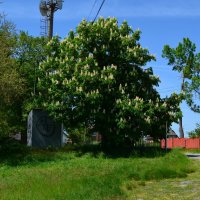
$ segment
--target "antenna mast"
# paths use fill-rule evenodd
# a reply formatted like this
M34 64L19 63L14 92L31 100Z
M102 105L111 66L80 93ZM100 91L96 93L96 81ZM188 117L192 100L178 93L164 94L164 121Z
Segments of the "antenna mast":
M40 30L41 28L40 35L46 37L47 37L48 22L48 19L45 15L42 19L41 17L40 24Z
M40 12L42 16L46 17L47 24L45 21L45 17L41 22L41 23L45 24L40 27L43 29L44 29L44 33L46 36L46 30L48 26L48 35L49 41L53 36L53 27L54 17L54 13L59 9L61 10L62 8L63 0L41 0L40 2L39 9L40 7Z

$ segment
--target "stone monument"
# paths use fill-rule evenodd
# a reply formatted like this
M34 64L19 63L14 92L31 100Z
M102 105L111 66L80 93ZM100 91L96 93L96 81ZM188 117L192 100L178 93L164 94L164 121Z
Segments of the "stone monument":
M27 135L27 145L33 147L39 148L56 147L61 147L62 145L63 136L62 125L57 123L48 116L47 112L44 111L39 109L33 109L29 114L28 118Z

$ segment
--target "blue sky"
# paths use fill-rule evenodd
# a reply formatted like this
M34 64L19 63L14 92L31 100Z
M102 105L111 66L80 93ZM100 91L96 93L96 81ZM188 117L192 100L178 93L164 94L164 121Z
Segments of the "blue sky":
M167 44L174 47L185 37L189 37L197 46L197 51L200 51L200 1L198 0L146 0L106 0L104 5L100 13L100 16L109 17L107 16L117 17L120 24L123 20L127 20L129 24L134 30L139 28L142 32L141 39L142 46L148 48L151 53L156 55L157 61L148 64L154 68L154 73L160 77L161 83L158 89L162 97L169 95L175 91L180 92L181 77L177 72L172 71L170 66L167 66L167 61L161 57L162 50L164 45ZM0 12L4 12L9 20L16 24L16 29L26 31L31 35L36 36L40 36L40 22L41 16L39 10L39 0L19 0L15 1L11 0L0 0L4 2L0 6ZM58 34L62 37L66 37L70 29L75 29L75 28L83 18L90 20L93 20L102 0L98 0L94 8L91 12L94 0L79 0L73 1L65 0L61 12L60 10L55 13L54 30L54 34ZM195 128L195 124L200 121L199 115L191 111L185 103L182 103L183 119L183 125L186 133ZM174 124L173 128L178 134L178 125Z

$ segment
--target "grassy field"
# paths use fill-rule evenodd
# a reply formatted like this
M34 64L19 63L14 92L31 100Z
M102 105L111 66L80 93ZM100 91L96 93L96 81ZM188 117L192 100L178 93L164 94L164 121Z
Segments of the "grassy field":
M195 160L191 162L193 162L193 166L196 168L194 173L190 173L187 177L179 178L167 179L157 180L153 180L145 181L142 185L137 181L133 180L128 182L122 187L127 196L127 200L160 200L199 200L200 198L200 162L199 160Z
M35 151L20 147L16 145L11 150L4 148L0 148L0 199L3 200L90 200L99 200L148 199L162 199L159 195L165 199L173 199L173 198L164 198L163 194L168 196L169 189L173 189L174 193L181 191L185 192L185 188L192 189L191 185L196 184L199 179L192 180L196 173L200 173L193 164L193 161L188 160L180 151L173 151L166 154L158 149L151 149L140 151L134 151L131 155L109 154L104 153L98 150L78 149L74 150L66 148L58 151L53 150L39 151ZM174 199L177 198L175 194ZM198 191L195 192L199 195Z

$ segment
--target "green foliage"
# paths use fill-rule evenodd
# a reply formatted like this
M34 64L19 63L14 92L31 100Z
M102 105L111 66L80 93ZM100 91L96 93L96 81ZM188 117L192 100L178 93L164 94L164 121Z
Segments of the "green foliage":
M200 54L199 52L196 56L196 64L191 74L191 78L185 84L186 100L192 111L193 110L195 112L200 113L200 80Z
M17 45L15 51L15 56L18 67L20 71L21 76L26 79L26 84L27 90L30 96L30 92L34 93L34 87L36 83L37 70L40 63L41 62L45 59L46 59L46 50L47 38L43 37L35 37L31 36L24 32L20 32L19 36L17 38Z
M195 54L196 48L195 44L190 41L189 38L183 38L183 42L178 44L179 45L175 48L171 48L169 45L165 45L163 51L163 57L167 58L168 60L168 64L173 66L173 70L177 71L182 73L184 78L189 78L191 77L191 73L194 67L195 63Z
M159 78L153 75L152 68L143 68L150 61L155 60L155 57L149 53L147 49L141 47L139 42L140 36L140 30L133 31L125 21L119 26L117 20L113 18L105 19L101 18L93 23L83 20L77 28L75 32L71 31L68 37L61 42L57 36L48 43L49 55L47 60L40 64L38 85L41 95L39 99L40 105L52 115L56 120L64 122L65 126L71 128L78 126L80 123L102 134L103 138L103 144L108 146L113 145L118 146L126 143L131 144L141 136L141 132L153 132L155 137L160 137L164 129L166 121L170 123L177 120L177 115L180 115L180 110L178 106L181 100L180 96L175 94L167 99L161 99L158 93L155 89L159 82Z
M24 115L24 118L26 118L29 111L34 107L35 107L34 100L34 96L38 95L38 91L36 91L37 78L38 68L40 63L45 59L47 54L46 50L46 46L48 39L44 37L35 37L31 36L24 32L20 32L20 33L17 38L17 42L14 56L15 56L17 66L21 77L25 80L25 84L24 86L26 89L26 93L21 99L22 114Z
M84 144L88 142L90 142L91 138L90 134L89 134L87 129L85 127L81 126L78 127L70 129L68 129L68 138L72 143L73 144Z
M10 133L15 133L17 129L18 131L21 130L21 121L17 115L20 106L18 104L21 98L24 94L26 90L25 91L24 84L24 79L20 76L15 60L13 56L16 45L16 35L14 25L6 20L4 15L0 15L0 55L1 59L0 66L0 137L6 135Z
M188 133L188 134L190 138L199 138L200 136L200 125L198 122L196 125L196 128L192 131Z
M14 25L6 20L4 15L0 15L0 45L1 43L0 50L0 55L1 59L0 68L0 101L3 103L8 104L12 104L21 97L21 96L24 92L23 86L23 80L20 76L16 68L15 61L12 56L13 54L13 50L15 46L16 39L16 35L14 27Z
M163 57L167 58L168 60L168 64L173 66L173 70L175 70L181 73L183 77L182 89L185 93L185 97L186 101L192 110L196 112L200 112L199 100L200 98L200 75L199 77L200 69L200 53L196 53L196 45L193 43L187 38L183 38L183 42L178 44L177 48L172 48L168 45L164 46L163 53Z
M27 146L23 145L18 141L17 141L14 139L7 137L1 137L0 140L0 163L3 163L10 166L14 166L21 165L22 163L26 158L26 156L30 154L30 150Z
M10 134L14 134L16 133L23 132L26 127L26 123L22 120L21 115L18 115L21 111L20 107L18 107L17 102L16 104L5 106L7 105L2 106L0 110L0 138Z
M16 34L14 25L6 20L4 16L0 14L0 44L1 42L0 51L1 62L0 65L0 137L12 133L20 132L24 133L26 130L26 120L27 114L35 105L33 99L33 95L37 95L37 91L35 90L37 71L39 64L45 57L45 44L47 43L47 39L43 38L29 36L27 33L22 32L18 35Z

